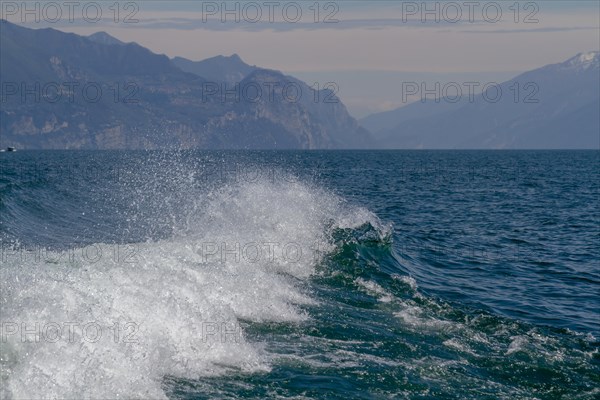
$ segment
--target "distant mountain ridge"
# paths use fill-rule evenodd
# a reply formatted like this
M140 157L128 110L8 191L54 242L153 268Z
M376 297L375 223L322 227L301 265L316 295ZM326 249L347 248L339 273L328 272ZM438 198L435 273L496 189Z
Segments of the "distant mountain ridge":
M0 61L0 80L4 91L0 117L0 146L35 149L117 149L190 148L276 149L367 148L372 142L372 136L351 117L339 98L332 103L310 101L313 97L313 91L303 82L275 71L250 67L238 57L217 57L197 63L191 62L193 67L202 67L207 71L221 64L222 76L227 79L238 78L247 85L269 85L277 87L273 96L264 95L250 102L243 96L233 99L221 93L207 92L207 83L214 83L215 74L208 78L182 69L166 56L156 54L136 43L124 43L102 31L86 37L53 29L30 29L0 20L0 46L2 50ZM290 101L283 97L280 89L290 82L299 87L303 95L298 101ZM319 99L331 97L328 91L320 91ZM103 94L94 98L96 92Z
M359 122L371 130L378 141L378 147L395 148L465 149L470 148L495 149L600 149L600 53L595 51L577 55L561 63L548 65L522 74L500 85L502 95L497 102L488 101L483 94L476 96L472 102L465 98L455 104L443 98L438 102L431 100L413 103L398 109L369 116Z
M196 74L214 82L222 82L232 84L239 83L251 73L260 68L246 64L236 53L228 57L221 55L200 61L193 61L180 57L173 58L172 62L182 70L188 72Z
M125 43L119 40L105 32L101 31L103 32L98 32L87 36L88 39L98 43L112 45L125 45Z
M581 148L600 149L600 53L596 51L579 54L565 61L526 72L500 85L502 95L498 102L491 102L481 94L470 100L465 94L457 103L444 99L413 103L392 111L370 115L358 122L350 116L340 99L327 90L316 92L302 81L277 71L247 64L238 55L218 56L199 61L156 54L136 43L126 43L104 32L83 36L51 29L29 29L0 19L0 79L2 86L0 116L0 147L35 148L202 148L320 149L351 148L448 149L526 149ZM273 93L264 92L258 99L250 100L238 92L238 97L220 92L237 88L275 88ZM103 94L96 102L83 98L86 84L99 87ZM302 95L295 101L288 101L281 88L292 85ZM58 93L44 93L44 87L59 83ZM66 83L76 83L79 87L64 87Z

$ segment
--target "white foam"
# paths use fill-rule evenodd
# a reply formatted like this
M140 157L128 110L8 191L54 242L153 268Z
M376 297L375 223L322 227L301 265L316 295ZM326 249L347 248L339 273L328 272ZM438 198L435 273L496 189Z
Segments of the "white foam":
M366 280L358 277L355 281L356 284L360 286L364 289L369 293L376 296L380 302L389 303L395 300L395 296L391 293L386 290L375 282Z
M448 339L443 342L443 346L444 345L448 347L453 348L461 352L468 353L475 356L476 354L470 347L456 338L451 338L453 339Z
M270 370L269 358L259 346L246 340L240 321L300 322L308 318L301 305L316 303L309 295L304 279L313 273L316 265L333 247L329 235L331 227L353 227L369 222L376 224L376 218L368 211L352 209L339 198L298 182L277 183L260 181L221 188L189 205L190 211L172 239L133 245L128 247L98 244L64 253L51 253L39 260L9 256L0 271L3 336L0 357L3 386L0 393L2 398L165 398L160 381L166 376L190 378L222 374L232 370L251 373ZM256 259L252 243L274 250ZM38 332L22 335L22 327ZM63 329L57 336L56 325ZM85 334L84 325L92 329Z
M399 280L406 284L414 291L418 290L418 285L416 281L413 277L404 275L392 274L391 277L396 280Z
M428 315L424 315L424 311L421 307L407 303L401 310L394 313L394 316L398 317L406 324L405 326L413 329L420 330L427 329L437 331L446 330L455 328L455 324L450 321L436 318Z
M509 355L519 351L522 351L524 347L528 342L527 338L523 336L513 336L506 352L505 355Z

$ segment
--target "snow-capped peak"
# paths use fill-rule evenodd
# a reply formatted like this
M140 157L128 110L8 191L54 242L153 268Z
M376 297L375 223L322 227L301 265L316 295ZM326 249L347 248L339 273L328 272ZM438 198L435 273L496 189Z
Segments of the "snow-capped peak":
M568 60L563 64L565 68L577 69L581 69L586 70L592 68L596 69L600 68L600 52L596 51L590 52L577 54L576 56Z

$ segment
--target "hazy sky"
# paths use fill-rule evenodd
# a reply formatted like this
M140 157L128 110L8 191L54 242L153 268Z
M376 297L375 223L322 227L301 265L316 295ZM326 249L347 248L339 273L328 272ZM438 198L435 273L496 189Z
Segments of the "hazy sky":
M600 6L598 1L427 1L425 5L422 1L231 1L226 3L201 1L121 1L117 21L114 0L103 2L78 1L72 10L59 0L60 17L55 5L45 5L50 2L30 2L28 15L20 2L2 1L2 17L29 27L50 27L86 35L102 30L124 41L134 41L158 53L198 60L220 54L238 54L248 63L275 69L297 76L310 84L334 82L339 86L339 95L354 116L361 117L372 112L385 110L405 105L400 94L403 82L450 83L503 81L523 71L566 60L578 53L600 49Z

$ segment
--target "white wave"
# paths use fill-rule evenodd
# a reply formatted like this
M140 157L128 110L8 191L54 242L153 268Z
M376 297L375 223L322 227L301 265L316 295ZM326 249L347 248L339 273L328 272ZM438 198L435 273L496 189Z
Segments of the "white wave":
M270 370L269 359L259 345L246 341L242 321L300 322L308 318L301 306L314 303L304 279L313 273L316 265L333 246L329 236L330 228L359 226L367 222L376 223L376 217L364 210L352 209L338 197L298 182L259 181L224 187L190 204L186 220L172 239L124 246L98 244L60 253L50 253L25 259L15 254L7 256L0 271L2 339L0 362L3 386L0 390L1 398L166 398L160 384L164 376L193 378L223 374L233 370L251 373Z

